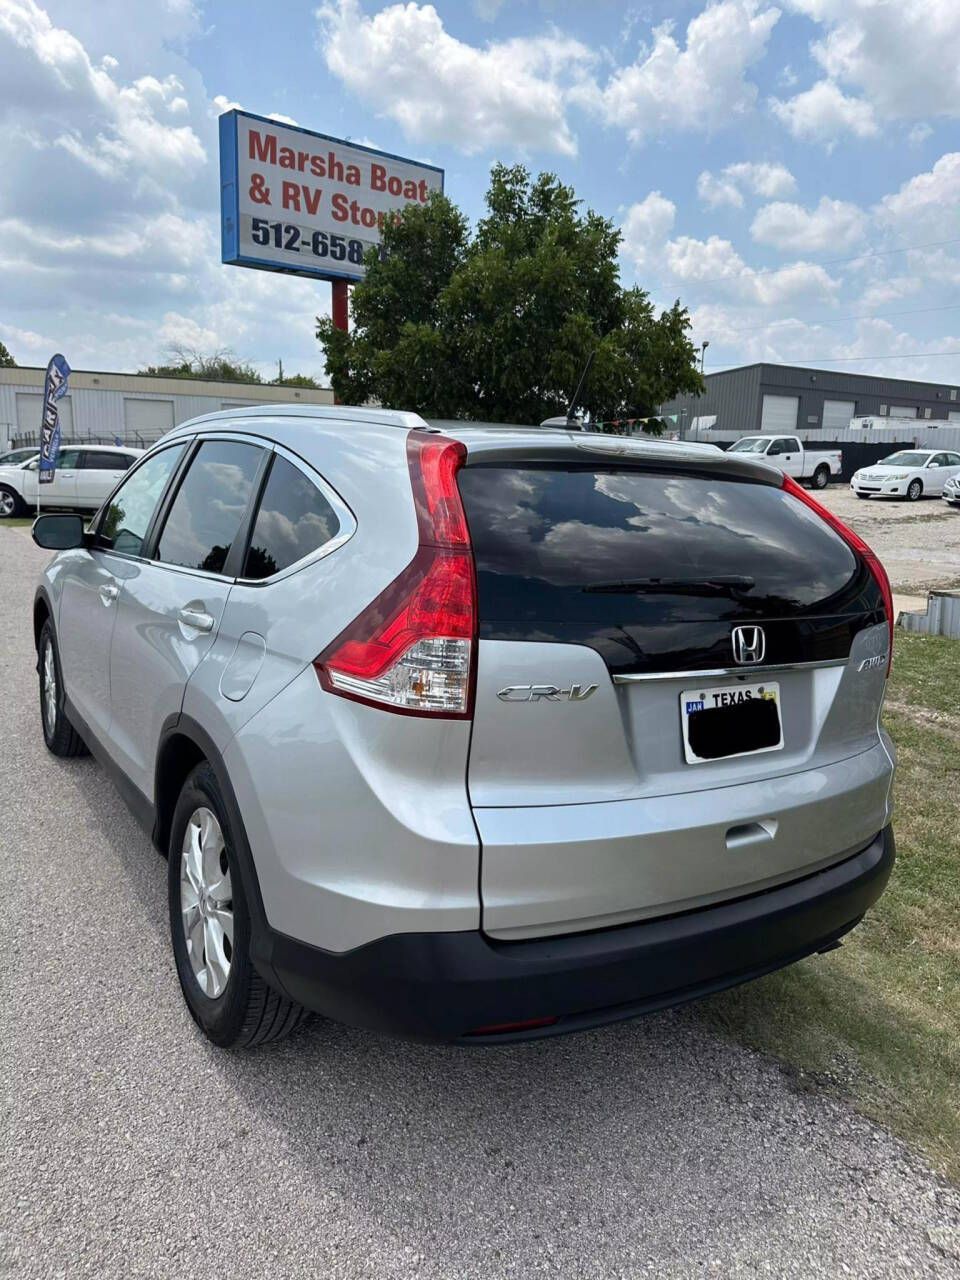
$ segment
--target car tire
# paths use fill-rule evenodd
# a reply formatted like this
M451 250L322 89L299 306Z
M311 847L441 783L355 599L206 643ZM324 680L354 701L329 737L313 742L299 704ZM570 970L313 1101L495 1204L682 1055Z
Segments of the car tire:
M284 1038L306 1019L308 1011L277 993L258 973L250 957L251 919L236 858L233 828L213 768L204 761L189 774L178 799L171 827L168 863L168 895L172 946L181 990L192 1017L208 1039L219 1047L232 1049L256 1046Z
M38 665L41 721L45 744L52 754L64 758L76 757L89 753L86 745L66 716L64 709L65 696L58 650L52 624L49 619L43 624L38 645Z
M7 518L19 516L24 509L21 497L11 487L4 485L0 485L0 518Z
M857 492L855 491L857 499L862 500L868 500L870 495L866 493Z
M821 490L826 488L830 479L830 472L829 467L825 465L821 465L816 468L812 478L812 485L814 489Z
M918 479L914 479L908 486L906 493L907 500L912 502L919 500L923 492L923 483Z

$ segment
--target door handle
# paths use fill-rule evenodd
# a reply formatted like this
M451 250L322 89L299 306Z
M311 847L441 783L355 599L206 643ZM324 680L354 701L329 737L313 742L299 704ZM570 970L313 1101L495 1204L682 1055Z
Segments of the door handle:
M65 471L60 471L61 478L75 478L75 473L72 471L67 471L63 470Z
M216 622L211 615L203 611L190 608L183 608L178 611L178 620L185 625L201 632L211 632Z
M116 585L110 584L104 584L99 589L100 598L105 606L109 606L119 595L119 589Z

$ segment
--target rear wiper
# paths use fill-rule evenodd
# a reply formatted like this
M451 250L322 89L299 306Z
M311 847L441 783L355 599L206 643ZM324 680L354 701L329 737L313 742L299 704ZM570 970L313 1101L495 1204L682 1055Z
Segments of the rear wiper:
M699 594L734 594L741 591L748 591L755 586L755 579L747 575L736 574L680 577L654 577L616 580L589 584L581 588L582 592L620 594L649 592L654 593Z

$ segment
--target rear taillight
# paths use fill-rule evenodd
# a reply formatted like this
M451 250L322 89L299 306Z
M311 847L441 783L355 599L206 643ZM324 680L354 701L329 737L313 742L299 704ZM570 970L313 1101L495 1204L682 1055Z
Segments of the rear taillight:
M784 475L782 485L783 489L815 511L867 564L880 589L888 628L888 650L887 675L889 675L892 660L894 615L892 593L887 573L878 557L863 539L815 499L790 476Z
M419 549L410 564L313 662L324 690L402 714L466 718L472 714L476 613L474 570L468 528L455 477L466 456L465 446L440 435L411 432L407 442L407 457L419 531Z

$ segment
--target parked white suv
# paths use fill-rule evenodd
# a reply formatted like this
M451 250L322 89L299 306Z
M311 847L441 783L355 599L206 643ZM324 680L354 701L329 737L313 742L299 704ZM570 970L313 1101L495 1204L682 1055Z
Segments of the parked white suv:
M36 511L39 497L41 510L46 507L67 508L91 512L98 510L122 476L144 450L122 446L79 446L68 444L61 448L53 481L45 484L38 484L39 458L36 454L27 461L13 466L0 466L0 517L8 517Z
M168 434L121 482L90 529L75 515L40 516L33 537L58 553L43 574L34 609L44 738L55 755L94 750L168 858L170 927L177 972L191 1014L215 1044L235 1047L277 1038L297 1024L304 1006L346 1022L415 1038L472 1044L572 1031L689 1000L834 946L881 894L895 857L890 822L894 751L879 721L891 650L892 602L885 572L868 546L788 477L743 455L566 430L426 422L417 415L378 409L265 406L202 417Z

